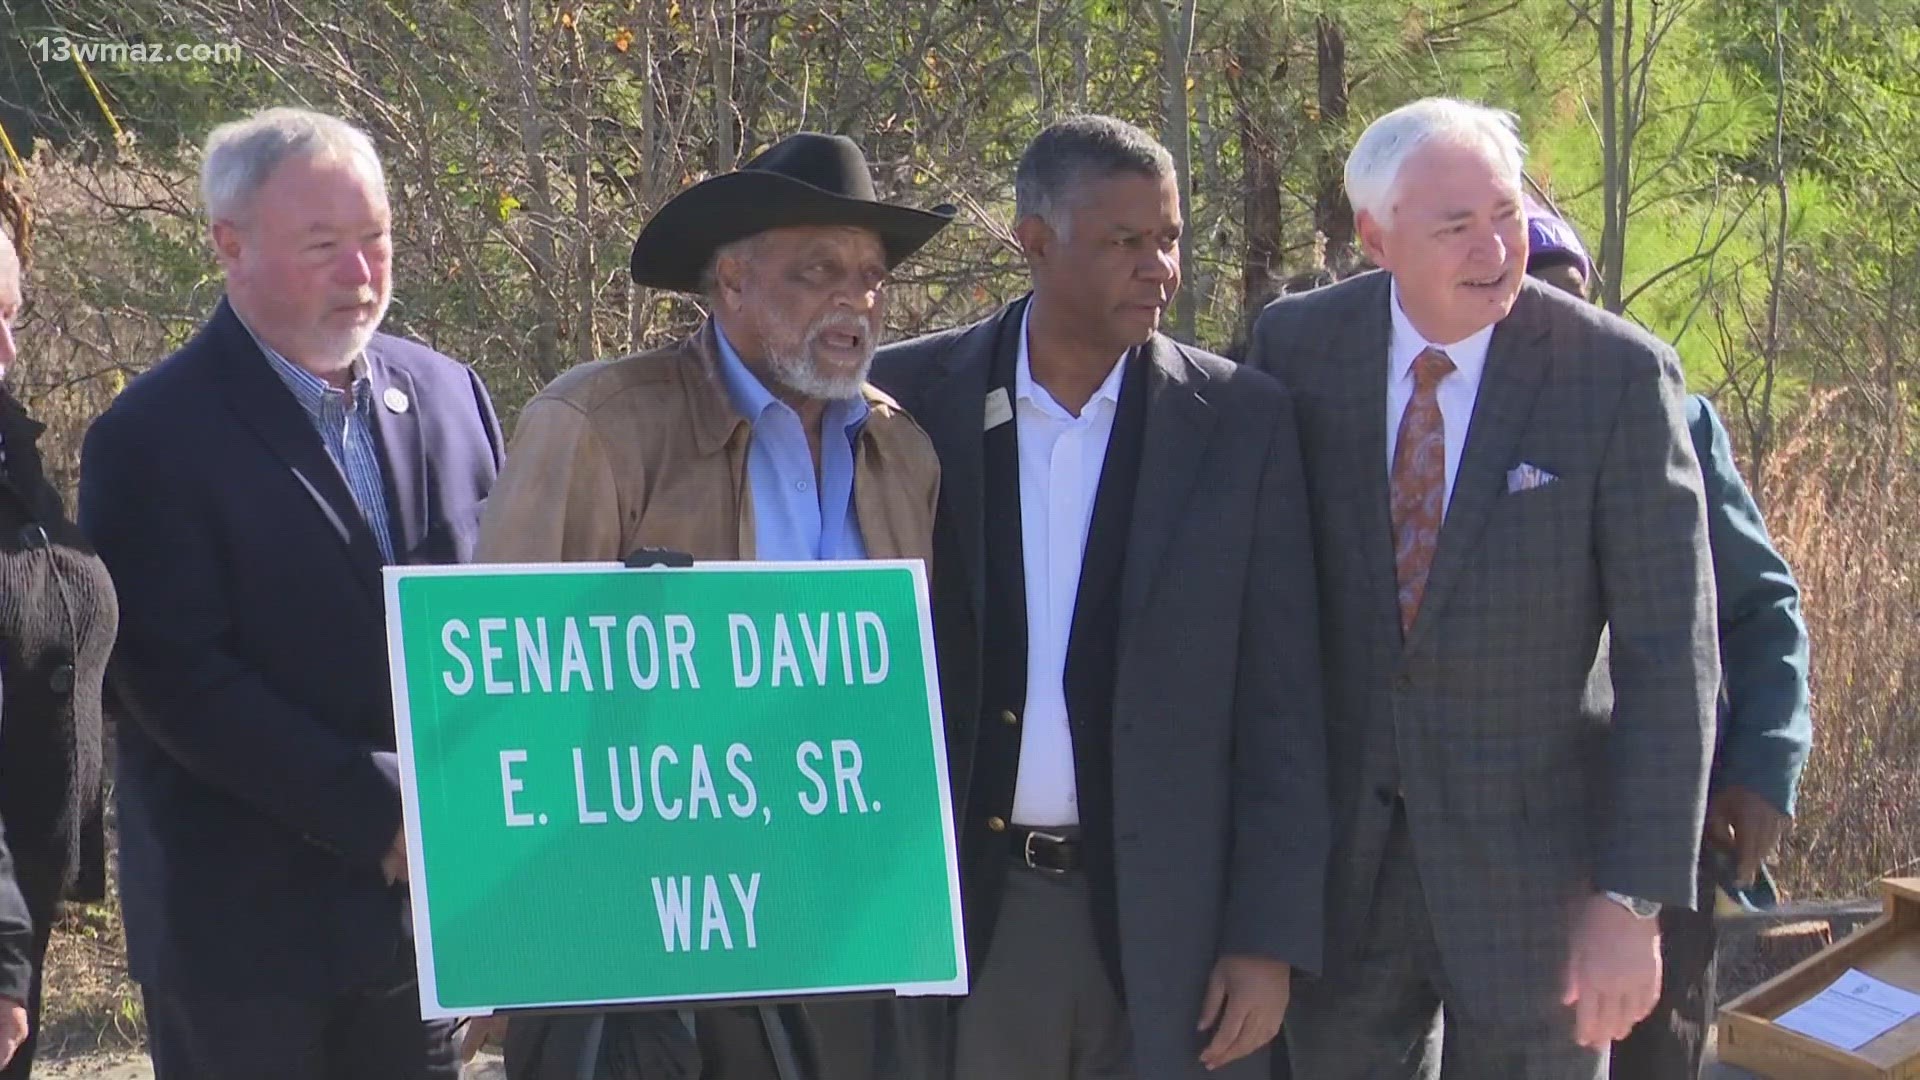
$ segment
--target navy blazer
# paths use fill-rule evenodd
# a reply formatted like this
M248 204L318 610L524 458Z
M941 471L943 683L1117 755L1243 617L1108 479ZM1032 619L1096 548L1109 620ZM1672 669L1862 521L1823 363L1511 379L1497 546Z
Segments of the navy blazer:
M1716 590L1723 686L1713 778L1714 788L1736 785L1752 790L1785 813L1791 813L1800 773L1811 747L1812 728L1809 710L1809 637L1801 614L1799 588L1788 566L1773 547L1755 501L1736 469L1727 433L1707 399L1694 395L1688 402L1686 419L1702 472Z
M224 299L196 337L129 386L85 436L79 520L111 573L123 611L115 662L132 721L119 724L118 793L122 895L131 973L139 982L183 990L325 995L389 976L411 945L405 888L386 885L379 866L401 826L379 548L309 419ZM480 508L502 462L502 438L489 396L472 370L416 343L378 334L366 348L397 560L411 564L453 563L471 558Z

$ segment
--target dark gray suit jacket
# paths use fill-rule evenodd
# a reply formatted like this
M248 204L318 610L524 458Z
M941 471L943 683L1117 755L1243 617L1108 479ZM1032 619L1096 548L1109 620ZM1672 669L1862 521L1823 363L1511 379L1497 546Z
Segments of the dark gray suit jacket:
M1322 910L1327 833L1316 608L1304 486L1292 402L1271 379L1158 335L1150 342L1145 433L1121 582L1119 638L1111 723L1114 864L1121 961L1139 1075L1163 1078L1266 1075L1264 1052L1213 1075L1197 1063L1202 1041L1194 1030L1208 974L1220 955L1250 953L1317 970L1323 943ZM933 566L936 638L956 800L968 792L980 707L981 617L985 602L983 406L999 323L1017 306L970 327L892 346L878 359L872 380L907 408L933 439L943 470ZM997 810L957 805L959 828Z
M1385 402L1390 326L1389 276L1380 272L1272 303L1256 323L1249 359L1292 389L1300 416L1321 587L1334 834L1327 979L1338 982L1362 935L1397 784L1403 790L1423 889L1457 1007L1530 1022L1558 1006L1568 943L1567 902L1600 889L1691 907L1719 680L1712 581L1700 475L1684 419L1685 383L1672 350L1627 322L1530 281L1494 334L1422 608L1405 641L1399 624L1389 508ZM1612 623L1612 684L1586 688L1604 625ZM1508 472L1525 463L1558 477L1547 485L1510 492Z

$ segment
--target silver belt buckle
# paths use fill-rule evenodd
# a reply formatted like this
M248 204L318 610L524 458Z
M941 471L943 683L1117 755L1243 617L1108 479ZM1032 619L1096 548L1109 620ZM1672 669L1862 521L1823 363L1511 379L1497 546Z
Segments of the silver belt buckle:
M1044 839L1057 844L1065 844L1070 839L1065 835L1035 829L1029 831L1023 843L1023 861L1028 868L1062 876L1067 870L1052 867L1037 865L1034 860L1034 842L1036 838Z

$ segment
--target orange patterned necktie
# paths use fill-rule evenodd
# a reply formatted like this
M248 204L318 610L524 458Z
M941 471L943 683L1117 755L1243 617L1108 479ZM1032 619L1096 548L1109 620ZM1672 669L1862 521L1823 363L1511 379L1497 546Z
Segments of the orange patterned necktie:
M1437 385L1456 368L1444 351L1429 347L1417 357L1412 368L1416 386L1400 420L1391 469L1391 514L1394 531L1398 597L1403 633L1410 633L1426 587L1444 514L1446 447L1444 419L1437 398Z

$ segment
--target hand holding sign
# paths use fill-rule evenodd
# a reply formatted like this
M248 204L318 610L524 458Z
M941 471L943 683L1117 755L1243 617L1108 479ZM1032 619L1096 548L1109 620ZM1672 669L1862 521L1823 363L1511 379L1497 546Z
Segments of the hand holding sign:
M382 873L388 885L407 882L408 870L405 831L403 827L396 835L392 845L382 860Z

